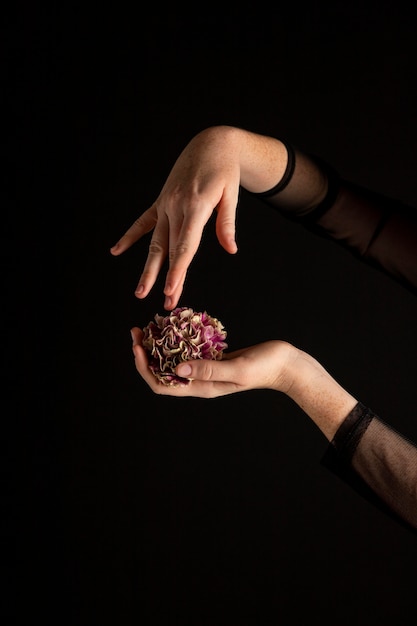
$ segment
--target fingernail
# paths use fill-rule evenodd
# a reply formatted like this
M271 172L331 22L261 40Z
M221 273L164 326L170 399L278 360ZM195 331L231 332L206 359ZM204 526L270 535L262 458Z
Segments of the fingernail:
M188 376L192 373L192 369L190 365L188 364L183 364L179 366L178 367L177 372L179 376L186 377Z
M171 305L172 301L170 297L166 297L165 300L164 306L166 309L170 309L171 307Z
M144 290L144 285L140 284L142 285L139 285L135 291L136 296L137 295L140 295Z

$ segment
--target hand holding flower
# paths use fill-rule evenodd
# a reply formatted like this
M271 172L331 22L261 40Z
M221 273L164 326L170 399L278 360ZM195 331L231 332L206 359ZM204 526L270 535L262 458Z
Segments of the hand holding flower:
M180 362L175 366L175 373L179 384L170 385L163 382L154 374L150 365L149 354L143 344L145 337L144 331L136 327L131 330L132 335L136 369L154 392L161 395L170 395L182 397L187 396L206 398L212 398L252 389L273 389L284 391L286 387L285 376L285 361L294 357L295 348L286 342L282 341L270 341L230 353L224 352L221 360L203 359L193 359Z
M217 319L211 316L206 312L196 312L186 307L178 307L165 317L158 314L143 330L144 334L142 341L143 346L149 354L149 367L158 380L165 385L170 386L189 384L190 380L185 376L179 376L176 372L176 366L182 362L191 359L221 359L223 351L228 346L225 341L227 334L222 323Z
M315 358L287 342L279 340L272 340L229 353L225 352L221 360L199 359L179 363L175 368L176 375L181 378L189 378L193 382L176 386L165 385L157 379L150 369L147 353L142 344L144 333L140 328L132 328L132 335L136 369L155 393L180 397L190 396L204 398L212 398L255 389L269 389L282 392L292 399L313 421L326 437L331 440L341 423L358 401L342 387L323 367Z

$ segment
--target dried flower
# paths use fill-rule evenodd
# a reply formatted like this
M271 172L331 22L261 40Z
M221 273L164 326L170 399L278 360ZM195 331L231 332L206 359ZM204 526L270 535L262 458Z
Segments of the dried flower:
M219 320L210 316L207 312L194 312L192 308L182 307L176 307L168 316L155 315L154 319L144 329L143 345L149 355L149 366L154 375L165 385L174 386L181 384L189 384L190 379L179 377L175 372L176 366L181 362L191 359L204 359L221 360L223 351L229 346L225 341L227 333Z

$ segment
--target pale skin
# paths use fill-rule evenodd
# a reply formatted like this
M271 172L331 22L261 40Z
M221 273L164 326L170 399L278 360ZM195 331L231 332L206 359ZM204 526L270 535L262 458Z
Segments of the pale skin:
M192 379L188 385L174 386L167 386L161 383L149 369L147 353L142 346L143 331L136 327L131 330L136 369L155 394L180 397L191 396L205 398L212 398L253 389L268 389L284 393L289 397L310 417L326 438L330 441L344 419L356 404L357 400L342 387L313 357L285 341L273 340L229 353L225 353L221 361L203 360L188 361L177 366L176 372L179 376Z
M283 174L287 163L287 151L280 140L225 125L204 130L192 139L177 159L158 197L152 206L141 215L111 249L113 255L118 256L149 232L153 231L147 259L134 294L141 299L146 297L152 288L166 258L170 260L164 288L165 299L164 306L167 311L176 307L182 292L188 268L199 246L203 230L211 216L216 210L216 231L219 242L228 253L233 254L237 252L235 233L236 210L240 184L249 191L256 192L271 188Z
M271 188L283 176L287 163L287 152L283 143L275 138L228 126L219 126L205 129L193 138L178 157L158 197L151 207L142 213L110 251L115 256L120 255L146 234L152 232L147 259L134 294L140 299L146 298L153 286L167 258L168 266L164 289L164 306L168 311L176 307L182 293L187 271L199 246L204 228L215 211L216 215L216 233L219 242L228 253L235 254L237 250L235 235L236 210L240 186L252 192L262 192ZM313 357L284 341L274 340L226 354L221 361L195 360L177 366L177 374L193 380L189 385L175 387L165 386L150 371L146 353L142 345L142 329L132 328L132 335L136 369L149 386L155 393L180 397L189 396L211 398L252 389L269 389L285 393L310 417L328 440L332 439L339 426L357 402Z

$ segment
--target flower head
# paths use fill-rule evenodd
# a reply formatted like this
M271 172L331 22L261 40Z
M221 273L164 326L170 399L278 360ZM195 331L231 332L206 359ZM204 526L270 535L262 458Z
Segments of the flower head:
M206 312L196 312L187 307L176 307L168 316L155 315L154 319L144 329L143 345L149 355L149 366L154 375L165 385L172 386L183 384L189 384L190 379L179 377L175 372L176 366L181 362L191 359L204 359L221 360L223 351L228 346L225 340L227 334L222 323L217 319L212 317Z

